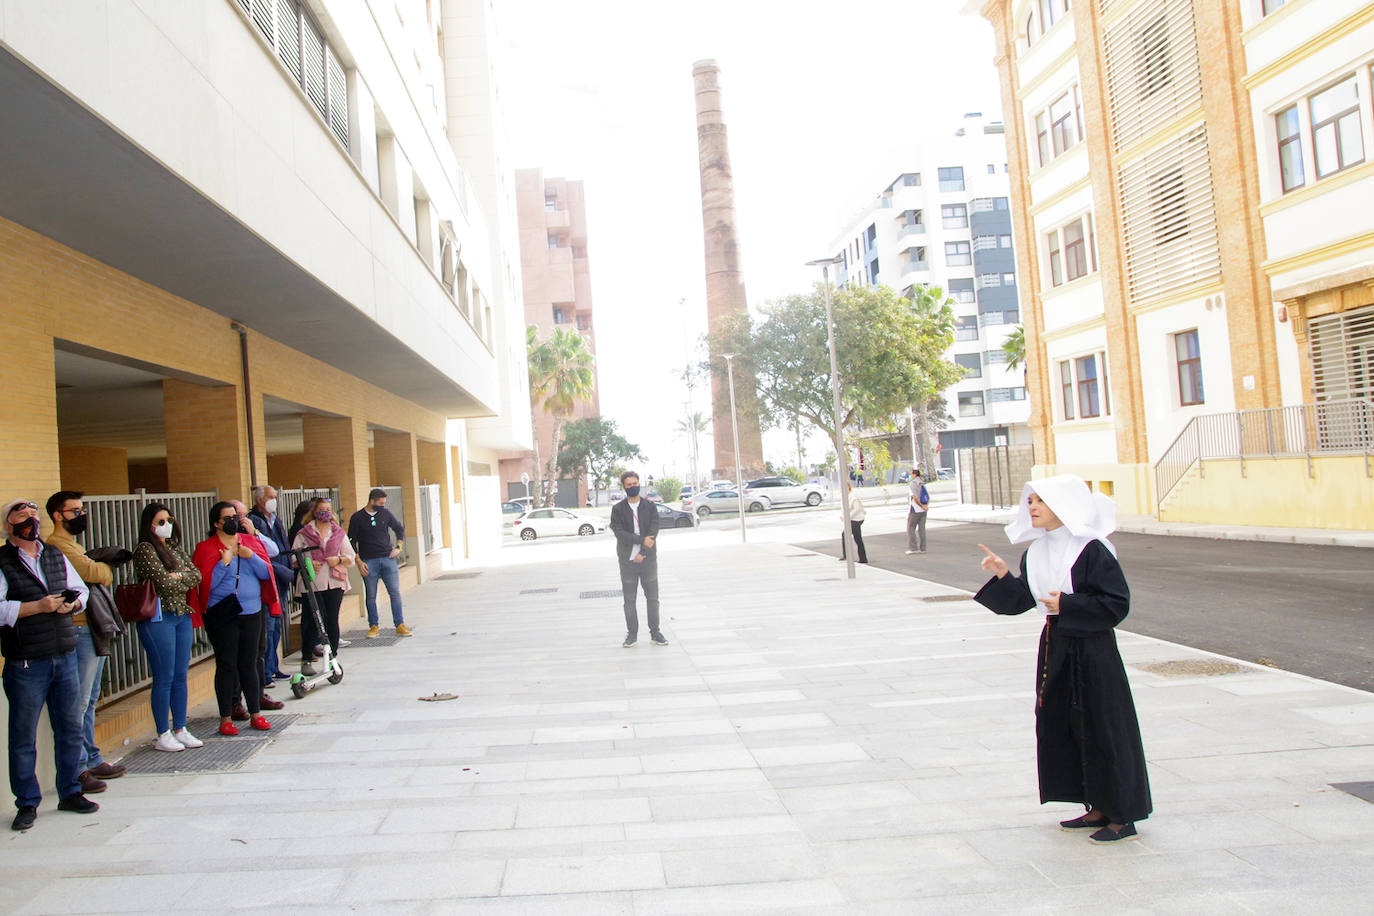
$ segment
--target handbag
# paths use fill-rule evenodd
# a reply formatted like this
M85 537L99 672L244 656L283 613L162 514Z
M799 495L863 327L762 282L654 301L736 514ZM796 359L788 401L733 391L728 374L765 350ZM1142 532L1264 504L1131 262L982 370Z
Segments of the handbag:
M153 580L146 580L140 583L119 585L114 592L115 603L122 619L129 623L147 622L157 615L157 596Z
M229 595L214 604L207 607L202 616L206 626L218 625L232 619L242 613L243 609L237 597L237 591L241 561L236 561L235 568L235 588Z

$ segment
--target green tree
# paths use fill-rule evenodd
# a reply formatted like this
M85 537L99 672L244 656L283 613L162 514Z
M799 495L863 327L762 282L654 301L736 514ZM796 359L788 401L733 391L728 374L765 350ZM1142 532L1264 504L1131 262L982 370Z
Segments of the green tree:
M932 372L925 380L926 384L918 391L918 395L912 402L913 415L916 419L920 449L919 465L924 473L930 473L935 461L933 419L936 414L944 416L943 391L961 378L966 371L940 356L940 371ZM938 333L943 341L941 354L953 343L954 301L940 286L916 285L912 289L911 307L923 327L929 329L929 333Z
M691 470L694 475L699 475L699 435L707 431L709 427L709 419L700 411L696 411L677 421L675 431L687 437L690 452ZM694 487L700 486L700 480L691 481ZM685 377L690 373L684 373Z
M842 429L891 425L892 417L944 390L962 376L962 371L943 356L953 341L954 303L941 290L919 287L911 301L884 287L835 288L832 293L837 357L842 383ZM754 373L758 381L757 402L761 418L774 427L790 426L795 417L835 438L823 289L818 284L816 290L767 303L759 320L737 315L719 322L712 337L712 352L738 352L737 380L741 369Z
M782 475L798 483L804 483L806 479L806 474L801 468L794 466L790 466L783 469Z
M655 488L665 502L673 502L677 501L681 494L683 486L682 481L674 477L665 477L657 480Z
M1025 331L1023 325L1017 325L1008 335L1001 345L1001 349L1007 356L1007 367L1011 370L1024 366L1026 361L1026 350Z
M537 331L531 325L527 329L527 356L530 366L532 405L537 404L554 419L547 473L553 479L557 472L560 447L564 427L579 402L588 401L594 393L595 379L593 371L594 359L580 333L557 328L549 339L536 344Z
M598 416L573 420L564 426L564 438L557 457L557 469L566 476L579 476L584 473L588 475L594 491L599 497L599 491L609 487L613 474L623 461L643 459L638 446L617 433L615 421Z
M531 425L533 436L533 470L531 491L536 505L541 505L543 496L542 469L539 438L537 434L537 415L538 393L549 374L548 351L538 343L538 328L534 325L527 325L526 336L528 388L530 401Z

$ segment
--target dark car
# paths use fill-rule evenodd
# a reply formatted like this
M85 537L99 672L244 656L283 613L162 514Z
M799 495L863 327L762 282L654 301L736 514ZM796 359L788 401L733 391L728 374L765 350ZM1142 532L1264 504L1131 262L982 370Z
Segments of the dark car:
M677 527L682 528L689 528L694 527L694 517L688 512L672 508L659 502L656 506L658 512L661 528Z
M526 510L526 506L518 502L510 501L502 501L501 506L503 516L517 516L523 514Z

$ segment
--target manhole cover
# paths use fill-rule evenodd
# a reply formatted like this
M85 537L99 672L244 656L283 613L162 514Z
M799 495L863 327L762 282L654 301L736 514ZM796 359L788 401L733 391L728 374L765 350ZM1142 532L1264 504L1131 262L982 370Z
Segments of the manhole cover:
M434 577L439 580L471 579L481 575L481 571L473 571L469 572L459 572L447 573Z
M1166 677L1218 676L1243 671L1242 667L1234 663L1213 659L1191 659L1187 660L1176 660L1135 666L1140 670Z
M360 648L387 646L392 646L408 637L397 636L395 633L379 635L370 639L366 637L366 630L341 634L343 638L349 640L350 645L341 651L340 658L344 657L349 650Z
M269 733L259 733L249 728L246 722L235 723L240 729L240 737L273 737L288 728L302 716L298 713L288 713L268 710L264 712L273 728ZM219 717L203 717L188 720L187 727L191 733L207 743L232 742L240 739L224 737L218 734ZM288 689L283 691L283 697L275 697L289 702L291 698ZM171 754L164 752L157 752L160 756L175 757L179 754ZM287 682L280 682L284 688Z
M920 600L928 602L946 602L967 600L971 600L972 596L965 594L939 594L937 595L923 596Z
M615 597L622 597L622 589L609 589L607 590L598 590L584 591L579 593L579 598L584 599L604 598Z
M554 593L558 591L558 587L550 587L548 588L539 588L525 589L520 591L519 594L523 595L534 594L539 594Z
M1357 797L1367 802L1374 803L1374 781L1363 781L1359 782L1352 782L1331 784L1332 787Z

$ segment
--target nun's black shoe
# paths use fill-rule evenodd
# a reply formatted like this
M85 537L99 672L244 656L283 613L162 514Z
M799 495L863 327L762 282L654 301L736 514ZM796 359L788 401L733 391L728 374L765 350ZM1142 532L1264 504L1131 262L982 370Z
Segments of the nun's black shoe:
M1082 829L1095 829L1104 827L1109 823L1109 819L1104 816L1099 815L1097 819L1089 820L1089 814L1085 815L1069 820L1059 822L1060 828L1067 831L1072 831Z
M1118 830L1113 829L1110 825L1101 828L1090 836L1090 840L1096 843L1108 843L1126 841L1136 839L1138 835L1133 823L1126 823Z

